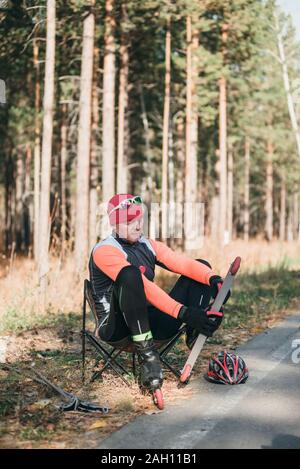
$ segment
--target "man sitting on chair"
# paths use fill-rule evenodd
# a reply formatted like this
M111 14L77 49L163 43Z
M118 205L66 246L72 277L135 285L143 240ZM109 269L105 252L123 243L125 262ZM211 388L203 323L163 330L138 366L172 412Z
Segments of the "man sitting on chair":
M96 244L92 251L89 264L90 280L98 318L98 334L102 341L113 343L129 337L134 345L141 365L140 383L144 387L161 386L163 378L159 356L155 349L153 339L159 341L173 338L183 323L187 325L187 344L190 349L199 332L210 337L221 324L223 313L209 311L209 304L211 297L215 298L222 283L222 278L214 274L209 263L202 259L194 260L175 252L161 242L144 237L142 232L143 222L142 197L126 194L117 194L109 200L107 211L112 229L112 234L102 241ZM165 292L154 283L155 264L181 275L169 294Z

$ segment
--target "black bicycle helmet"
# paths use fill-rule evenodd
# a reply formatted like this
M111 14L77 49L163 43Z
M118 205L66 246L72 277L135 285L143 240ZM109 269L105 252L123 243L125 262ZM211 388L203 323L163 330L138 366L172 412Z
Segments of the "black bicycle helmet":
M221 351L216 355L212 356L209 362L209 369L205 376L208 381L219 384L227 384L232 385L245 383L249 376L247 367L243 359L239 356L231 352Z

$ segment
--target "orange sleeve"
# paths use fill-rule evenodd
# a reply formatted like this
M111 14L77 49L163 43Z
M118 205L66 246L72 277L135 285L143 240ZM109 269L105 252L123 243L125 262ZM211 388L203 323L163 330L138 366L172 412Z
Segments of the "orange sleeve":
M163 264L167 268L174 272L185 276L190 278L194 280L205 284L209 284L209 280L213 273L212 269L206 265L182 255L175 252L163 243L158 241L153 240L149 240L156 254L156 258L158 262Z
M93 259L98 268L99 268L109 277L114 281L115 281L122 268L131 265L126 259L123 253L119 249L112 246L100 246L93 252ZM142 274L142 278L146 297L150 304L156 307L160 310L176 318L182 305L171 297L153 282L149 280Z

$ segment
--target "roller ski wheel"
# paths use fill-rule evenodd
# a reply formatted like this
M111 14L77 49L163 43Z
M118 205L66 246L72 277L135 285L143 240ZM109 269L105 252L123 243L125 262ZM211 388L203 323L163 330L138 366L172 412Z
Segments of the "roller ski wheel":
M180 382L183 384L188 384L190 378L191 372L191 367L190 365L186 365L184 368L180 377Z
M161 389L158 389L154 390L152 395L153 397L153 401L156 406L159 410L163 410L164 408L164 403L163 394Z

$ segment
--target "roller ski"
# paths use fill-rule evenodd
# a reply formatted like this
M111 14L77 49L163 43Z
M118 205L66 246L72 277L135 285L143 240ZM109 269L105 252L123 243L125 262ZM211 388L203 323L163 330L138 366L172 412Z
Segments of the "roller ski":
M158 353L155 349L154 343L151 339L150 341L144 341L135 343L138 360L140 366L140 370L139 383L142 392L148 392L152 394L153 402L157 406L159 410L163 410L164 406L163 394L161 389L163 381L163 376L160 359Z
M231 265L228 272L216 297L213 303L210 307L211 312L221 312L223 304L229 291L232 287L235 275L236 275L240 267L241 258L237 257ZM207 338L204 334L199 334L192 348L188 358L181 372L180 381L181 383L186 384L188 383L191 375L192 370L199 355L202 349Z

